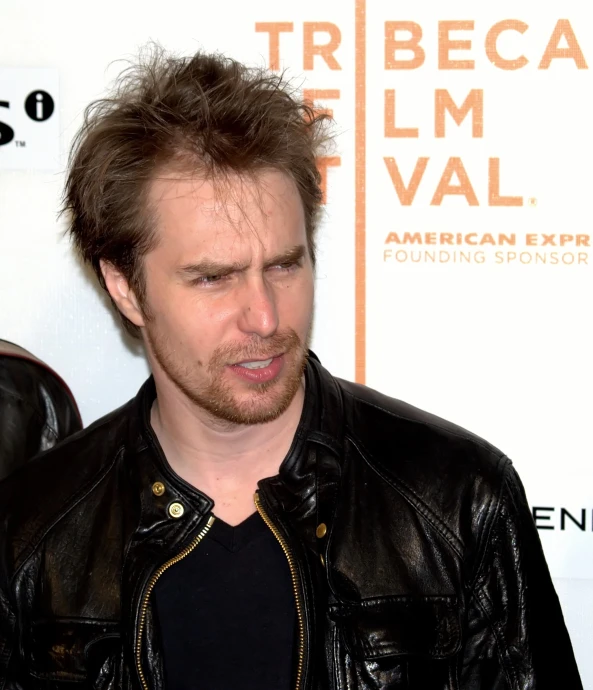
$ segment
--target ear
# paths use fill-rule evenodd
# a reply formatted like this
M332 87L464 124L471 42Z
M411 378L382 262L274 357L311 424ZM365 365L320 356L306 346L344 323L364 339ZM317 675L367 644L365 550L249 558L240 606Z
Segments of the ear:
M112 264L101 259L100 262L100 267L108 292L120 311L130 322L139 327L143 327L145 324L144 318L136 296L129 284L125 276Z

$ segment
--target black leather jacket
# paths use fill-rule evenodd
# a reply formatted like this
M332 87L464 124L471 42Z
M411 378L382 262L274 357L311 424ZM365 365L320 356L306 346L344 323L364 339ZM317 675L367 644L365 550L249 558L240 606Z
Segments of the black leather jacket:
M312 358L307 369L307 391L303 415L291 449L277 476L261 481L256 499L258 510L284 547L294 581L299 625L294 685L300 689L512 690L577 690L581 685L567 632L520 481L509 460L485 441L450 423L361 386L336 380ZM0 484L2 549L0 559L0 689L52 688L141 689L164 688L163 658L150 595L159 576L198 546L208 528L213 501L173 474L149 425L149 413L156 391L150 379L134 400L37 459L27 470Z
M82 428L81 418L75 401L67 385L52 369L25 349L7 341L0 340L0 481L37 454L50 448L66 437Z

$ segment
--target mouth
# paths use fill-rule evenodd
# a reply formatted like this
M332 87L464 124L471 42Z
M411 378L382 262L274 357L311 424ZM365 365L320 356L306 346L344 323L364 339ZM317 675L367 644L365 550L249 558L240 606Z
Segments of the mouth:
M255 383L269 383L279 376L284 366L284 353L265 358L259 358L246 360L230 365L230 370L246 382Z
M271 365L274 359L281 357L283 353L270 356L266 359L260 358L256 358L235 363L233 366L239 366L244 368L253 370L266 368Z

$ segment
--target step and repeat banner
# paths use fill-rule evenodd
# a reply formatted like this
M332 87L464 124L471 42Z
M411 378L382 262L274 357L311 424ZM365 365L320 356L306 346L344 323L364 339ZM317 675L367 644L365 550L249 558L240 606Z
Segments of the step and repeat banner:
M510 455L522 476L563 606L586 687L593 688L593 662L589 653L593 630L593 457L590 440L593 416L593 170L593 10L583 0L472 2L468 0L428 0L422 3L384 3L379 0L303 1L291 5L266 1L212 3L171 0L165 8L154 0L124 3L106 0L97 6L66 0L51 6L41 0L3 0L0 27L0 336L23 345L55 367L73 388L87 424L132 397L148 372L140 347L123 334L88 271L73 258L58 211L67 153L87 103L104 94L112 80L150 39L179 54L210 49L293 76L311 102L333 115L336 143L319 161L325 188L325 211L320 232L314 349L333 374L358 381L454 421L486 438Z

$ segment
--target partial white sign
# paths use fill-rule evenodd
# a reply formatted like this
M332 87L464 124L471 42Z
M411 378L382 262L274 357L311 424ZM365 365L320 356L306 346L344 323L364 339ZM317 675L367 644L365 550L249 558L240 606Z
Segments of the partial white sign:
M59 166L59 121L58 94L59 88L58 71L54 69L28 68L0 68L0 169L29 169L55 171Z

